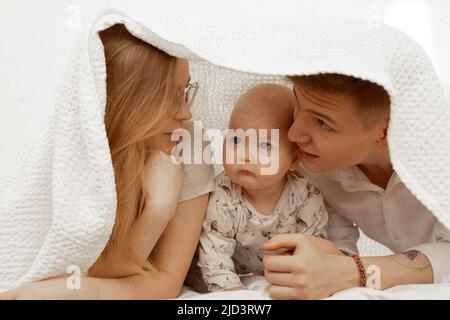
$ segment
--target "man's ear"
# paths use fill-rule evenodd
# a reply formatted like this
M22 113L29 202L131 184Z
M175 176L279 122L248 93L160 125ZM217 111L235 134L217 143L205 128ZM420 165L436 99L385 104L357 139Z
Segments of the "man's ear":
M388 146L388 132L389 122L389 118L387 118L379 123L378 126L378 137L377 142L378 146L382 148L387 150Z
M295 171L297 170L299 165L301 161L301 156L300 149L296 147L296 149L294 151L293 161L289 167L289 171Z

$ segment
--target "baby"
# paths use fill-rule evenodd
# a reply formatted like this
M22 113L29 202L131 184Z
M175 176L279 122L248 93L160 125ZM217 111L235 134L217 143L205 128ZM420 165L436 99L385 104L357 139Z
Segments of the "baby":
M277 234L298 233L325 238L328 218L323 199L318 189L297 172L300 157L296 144L288 141L287 134L293 120L293 113L296 103L292 90L283 86L272 84L263 84L253 88L240 97L233 110L229 122L229 130L224 143L224 170L216 177L215 191L211 194L198 248L198 264L204 281L209 291L213 291L244 288L238 275L252 273L262 273L264 269L262 261L263 253L259 246ZM268 174L262 171L269 165L261 160L264 153L277 164L277 170ZM256 131L254 147L246 141L251 139L251 134L246 136L234 129ZM275 131L270 129L279 129L279 138L272 139ZM267 131L267 137L260 134Z

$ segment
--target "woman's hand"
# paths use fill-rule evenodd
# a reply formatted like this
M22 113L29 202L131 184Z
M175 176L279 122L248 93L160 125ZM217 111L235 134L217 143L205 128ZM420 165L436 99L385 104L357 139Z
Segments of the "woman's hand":
M81 299L94 299L98 298L96 291L85 288L79 289L70 289L67 285L67 277L58 277L40 281L27 283L9 291L0 294L0 300L38 300ZM82 277L82 283L84 282Z
M145 207L150 211L154 210L158 212L167 212L168 209L172 209L176 206L183 182L183 169L181 164L176 163L176 159L172 156L166 154L161 151L152 149L154 150L150 150L150 154L146 162L145 170L142 177L145 200Z
M179 195L183 181L183 173L181 165L175 163L170 156L158 150L150 150L150 154L146 162L146 166L142 176L142 180L144 192L144 208L142 212L133 223L132 227L126 239L126 251L111 252L106 256L99 260L90 269L88 274L92 276L114 278L130 276L141 273L145 264L148 267L147 259L175 213L178 203Z
M272 298L279 299L318 299L326 297L341 289L337 283L341 276L342 262L348 262L348 260L342 260L348 257L336 255L339 250L329 241L313 237L309 237L301 234L285 234L276 236L264 244L262 248L269 251L284 248L293 250L292 255L265 255L263 261L265 268L265 278L272 285L269 289L269 293ZM351 265L350 268L344 270L351 270L358 274L356 267L353 270ZM346 269L350 266L344 265Z
M80 289L70 289L67 283L69 277L64 276L28 283L7 292L0 294L0 300L33 300L37 299L54 300L74 300L78 299L89 300L156 299L164 299L175 298L178 293L178 289L171 276L165 272L154 269L152 271L137 275L115 279L99 278L84 276L80 278Z
M125 277L135 275L143 272L144 266L149 267L147 261L150 254L169 223L173 217L177 208L179 195L183 181L183 168L172 160L170 156L158 150L149 150L149 156L146 162L145 168L142 174L142 179L144 194L144 207L142 212L133 223L130 231L124 241L125 250L111 250L94 264L89 270L89 275L97 277L114 278Z
M11 290L10 290L6 292L0 293L0 300L28 300L45 299L44 294L42 295L36 295L32 287L31 283L29 284L23 285ZM54 298L57 299L59 298Z
M171 156L164 153L158 150L149 150L150 155L147 159L144 171L142 175L142 180L144 195L144 207L142 212L133 223L132 227L126 239L126 244L127 248L126 252L121 252L111 253L109 257L90 270L90 275L114 278L128 276L141 273L144 266L149 267L147 259L175 213L178 204L178 200L183 182L183 169L181 165L172 160Z

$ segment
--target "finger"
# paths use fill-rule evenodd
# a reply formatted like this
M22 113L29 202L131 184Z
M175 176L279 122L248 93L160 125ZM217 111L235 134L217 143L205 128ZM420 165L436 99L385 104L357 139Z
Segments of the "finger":
M276 272L291 272L295 263L296 262L292 260L293 256L277 255L273 256L269 255L265 255L263 258L263 263L266 270Z
M284 248L280 248L276 250L263 250L263 254L266 255L291 255L293 254L293 250L288 249ZM262 250L262 247L261 248Z
M288 256L292 256L294 252L293 250L286 250L281 253L278 255Z
M275 299L284 300L291 300L300 299L301 293L300 289L296 289L289 287L273 285L271 287L270 285L268 292L271 298Z
M276 250L280 248L285 248L295 250L298 244L300 243L306 239L304 235L300 234L280 234L275 236L271 239L263 244L262 247L265 250Z
M147 156L146 161L150 164L170 156L163 151L159 149L151 148L147 148L146 150Z
M266 281L273 285L288 287L292 287L294 282L294 277L292 273L288 273L276 272L266 271L264 275L266 279Z
M174 164L179 165L183 162L183 149L180 150L180 146L177 144L172 148L171 155L171 159Z

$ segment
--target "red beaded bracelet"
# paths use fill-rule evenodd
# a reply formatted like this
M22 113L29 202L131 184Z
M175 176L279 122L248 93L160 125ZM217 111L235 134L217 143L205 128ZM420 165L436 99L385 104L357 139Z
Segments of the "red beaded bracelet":
M356 263L357 266L360 274L360 286L362 287L366 287L367 282L366 271L365 273L365 268L359 256L357 255L352 255L352 257Z

